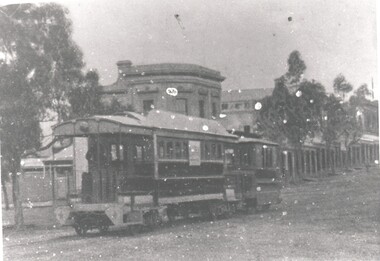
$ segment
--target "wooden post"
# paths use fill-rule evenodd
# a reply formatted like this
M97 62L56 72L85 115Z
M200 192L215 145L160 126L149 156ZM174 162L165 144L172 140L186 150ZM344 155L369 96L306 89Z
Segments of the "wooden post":
M294 150L291 155L292 157L291 156L292 172L292 176L294 181L296 177L296 174L298 166L296 166L296 158L295 160L296 154L295 155Z
M154 206L158 206L159 204L159 180L158 163L159 165L158 158L159 160L158 156L157 139L157 135L153 130L153 142L154 160L154 187L153 202Z
M314 152L314 159L313 157L314 165L313 163L314 171L314 175L317 176L318 168L317 163L318 165L317 159L317 155L318 151L317 148Z
M319 173L318 171L319 176L318 174L319 177L322 171L322 166L323 168L322 163L322 155L323 157L322 152L322 148L319 148L318 153L319 151L319 159L318 163L319 167Z
M99 191L100 201L104 200L103 199L103 185L101 168L100 159L100 137L99 126L100 124L98 120L97 129L97 161L99 176L99 185L100 189Z
M311 177L313 174L313 161L312 157L313 151L311 150L309 150L309 160L308 158L309 164L309 173Z
M53 206L55 206L55 181L54 172L52 170L52 164L50 161L49 167L50 175L52 182L52 194Z

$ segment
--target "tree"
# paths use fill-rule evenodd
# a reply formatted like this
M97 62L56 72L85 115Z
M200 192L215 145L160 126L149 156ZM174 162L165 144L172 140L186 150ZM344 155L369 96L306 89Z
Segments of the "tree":
M40 144L40 132L39 121L48 114L49 109L57 114L59 120L67 117L68 107L67 94L72 86L78 83L81 78L81 70L83 64L81 51L71 39L71 22L67 17L68 11L57 4L20 4L18 5L10 5L0 8L0 61L0 131L4 158L12 175L13 197L15 209L15 222L17 227L23 226L23 218L18 177L21 171L20 160L24 151L38 148Z
M343 123L345 129L344 132L344 141L346 149L348 149L353 145L359 142L363 134L364 128L362 118L362 108L364 104L371 102L365 97L371 94L366 84L362 84L354 93L350 98L348 102L343 105L347 115L345 120Z
M23 227L23 222L22 201L20 197L19 176L21 171L20 164L22 153L26 150L33 148L39 147L40 135L39 119L40 115L39 103L32 90L27 79L20 77L22 70L27 71L18 63L13 63L9 65L4 64L0 66L0 138L2 142L2 157L4 169L11 173L13 202L15 210L15 223L17 228Z
M101 114L107 115L121 113L125 111L134 111L134 110L133 106L130 105L126 106L122 105L117 99L116 97L113 97L110 103L110 104L104 106L104 108Z
M134 109L131 105L126 106L122 105L114 96L109 104L104 104L101 99L101 87L99 84L99 78L98 74L96 70L90 70L85 76L82 82L79 87L72 89L69 95L69 102L71 106L71 111L70 118L86 117L98 114L99 115L108 115L118 113L125 111L134 111Z
M287 61L288 65L288 71L285 75L286 78L290 84L296 84L300 82L307 67L306 66L304 62L301 58L301 53L300 55L299 51L296 50L291 53L290 53L289 57Z
M358 89L354 92L356 97L361 100L363 101L367 100L368 102L367 96L373 95L372 94L372 93L368 88L367 84L362 84L362 85L358 87Z
M293 51L288 58L289 68L286 74L275 80L275 87L272 95L262 100L263 106L259 113L258 122L262 131L266 136L284 144L284 140L292 145L295 150L295 158L300 159L303 145L307 138L314 137L315 133L319 130L319 122L322 109L323 100L325 96L325 88L319 83L314 81L300 80L306 66L301 59L298 51ZM288 84L293 83L293 85Z
M346 124L348 117L347 112L344 108L340 100L335 97L332 93L331 95L325 98L323 109L323 116L321 120L321 127L322 139L325 143L326 148L326 152L329 153L331 148L332 144L339 141L340 137L345 134ZM334 164L331 164L330 159L332 157L327 157L327 163L331 168L333 175L335 172L335 168Z
M91 70L87 72L79 87L74 88L70 91L69 96L69 102L71 106L71 111L70 118L85 117L92 115L98 114L102 114L104 110L104 106L101 101L100 96L99 76L97 70Z
M7 168L7 166L10 164L6 164L4 161L4 159L2 159L1 162L1 184L2 188L3 196L5 202L5 206L6 210L8 210L10 209L9 202L8 194L7 190L6 183L9 182L9 172ZM0 138L0 153L1 151L1 136Z
M346 79L342 74L339 74L334 80L333 87L335 92L342 96L343 101L345 99L345 95L352 91L353 89L353 87Z
M78 84L82 74L81 70L84 65L82 52L71 38L72 30L72 26L71 21L67 18L68 10L57 4L50 3L40 5L28 4L10 5L1 8L1 25L0 29L2 33L1 48L7 57L7 62L19 62L24 59L24 64L30 84L43 103L43 108L52 110L56 114L59 121L67 117L68 115L69 104L67 100L68 93L72 87Z

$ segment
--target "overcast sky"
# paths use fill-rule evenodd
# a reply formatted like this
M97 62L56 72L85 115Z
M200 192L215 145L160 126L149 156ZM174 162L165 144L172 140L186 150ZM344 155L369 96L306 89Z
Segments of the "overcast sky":
M361 84L366 82L371 89L371 80L373 76L377 90L376 17L376 0L286 0L190 0L101 0L83 1L55 0L69 9L74 29L74 39L83 50L87 68L97 68L100 74L102 84L110 84L116 81L117 74L116 61L121 60L130 60L135 64L145 64L171 62L199 64L219 71L227 78L222 85L224 89L273 88L273 80L286 72L288 55L294 50L299 50L307 66L305 78L319 80L328 90L332 90L332 83L337 74L342 73L356 88Z

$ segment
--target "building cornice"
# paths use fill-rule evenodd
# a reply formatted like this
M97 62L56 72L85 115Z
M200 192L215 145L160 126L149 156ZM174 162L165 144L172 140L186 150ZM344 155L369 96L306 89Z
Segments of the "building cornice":
M190 76L202 78L220 82L224 81L226 79L218 71L210 69L197 65L192 64L172 63L153 64L145 65L140 65L132 66L130 61L120 61L117 63L119 71L119 75L128 79L129 77L136 78L136 77L143 78L150 76Z

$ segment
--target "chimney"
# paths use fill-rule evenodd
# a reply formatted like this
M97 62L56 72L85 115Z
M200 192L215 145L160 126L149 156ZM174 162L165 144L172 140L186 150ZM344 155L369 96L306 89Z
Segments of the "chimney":
M119 77L122 77L124 73L130 69L132 65L132 62L129 60L122 60L124 61L119 61L116 63L118 68Z

